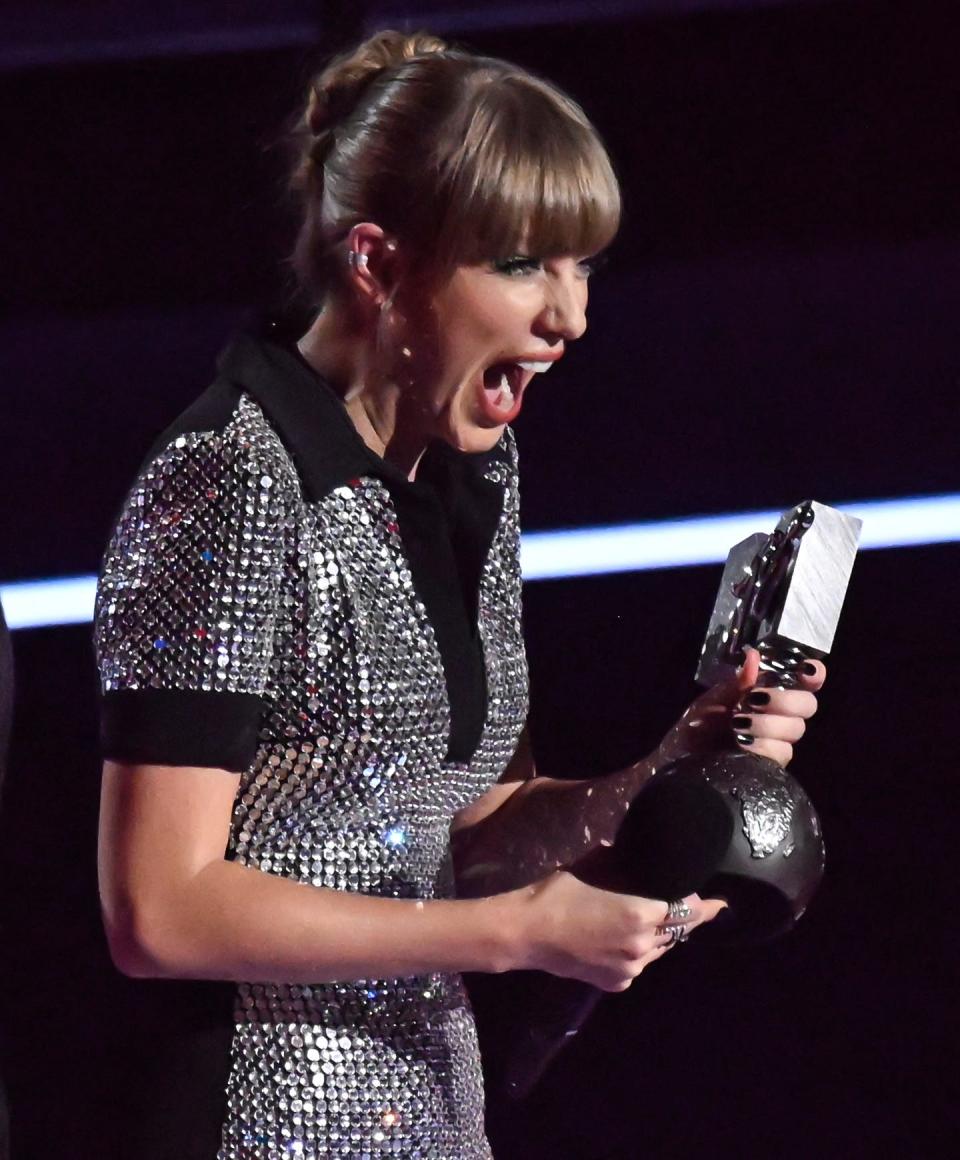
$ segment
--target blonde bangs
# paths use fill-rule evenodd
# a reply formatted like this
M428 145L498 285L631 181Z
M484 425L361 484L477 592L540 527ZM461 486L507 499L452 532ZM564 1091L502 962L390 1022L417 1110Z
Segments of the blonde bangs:
M305 209L293 261L300 280L316 302L343 283L342 242L353 225L372 221L403 243L424 276L445 275L455 266L502 260L523 253L530 257L592 256L610 244L620 223L620 190L607 152L583 110L555 86L511 63L451 48L430 35L407 36L390 31L379 33L330 65L313 80L309 97L294 134L298 152L293 182Z
M459 126L457 143L444 160L439 235L435 234L436 256L443 265L470 264L505 258L521 252L538 257L569 255L584 257L597 253L611 243L620 224L621 206L619 186L606 150L581 109L538 77L501 75L480 89L467 126Z

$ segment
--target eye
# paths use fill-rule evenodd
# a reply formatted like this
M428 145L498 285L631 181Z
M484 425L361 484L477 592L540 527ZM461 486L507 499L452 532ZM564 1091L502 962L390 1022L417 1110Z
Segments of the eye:
M494 271L509 277L523 277L535 272L541 268L542 264L541 259L520 255L515 255L509 258L495 261L491 264Z
M577 264L580 275L586 280L603 268L607 263L608 259L606 253L601 253L594 256L582 259Z

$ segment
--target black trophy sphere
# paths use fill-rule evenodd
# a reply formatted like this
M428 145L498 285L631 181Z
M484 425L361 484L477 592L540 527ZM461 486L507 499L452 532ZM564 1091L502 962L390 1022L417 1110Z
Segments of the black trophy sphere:
M702 896L726 898L730 908L717 923L706 924L701 933L709 935L711 926L716 926L715 937L741 940L763 939L788 931L802 916L823 877L825 854L819 819L809 797L793 776L773 760L740 751L682 758L658 776L700 779L720 796L730 814L733 829L726 850L698 891Z
M730 908L698 929L694 942L750 942L787 932L802 915L823 875L824 853L819 820L807 795L794 778L773 760L742 752L683 757L656 774L630 804L612 846L595 850L570 868L579 876L597 887L671 901L697 891L701 896L726 898ZM527 1020L507 1045L502 1078L503 1090L513 1098L524 1098L538 1082L556 1054L585 1021L601 994L595 988L577 981L525 971L526 989L522 1001Z

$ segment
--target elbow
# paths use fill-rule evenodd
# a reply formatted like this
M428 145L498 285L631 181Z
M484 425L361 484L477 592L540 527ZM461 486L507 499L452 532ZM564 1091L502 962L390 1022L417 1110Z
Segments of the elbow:
M166 977L155 958L151 955L143 943L127 932L115 932L108 935L107 941L111 960L115 968L122 974L130 978L138 979L161 978Z
M144 908L129 903L117 913L109 914L104 908L103 921L110 958L117 970L128 977L138 979L167 979L184 977L183 968L174 949L175 942L169 922L165 922Z

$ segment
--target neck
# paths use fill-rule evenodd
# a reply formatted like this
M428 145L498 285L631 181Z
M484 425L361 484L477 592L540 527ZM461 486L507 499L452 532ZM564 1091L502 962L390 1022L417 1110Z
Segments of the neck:
M414 424L404 420L403 394L396 382L377 362L375 330L365 325L364 321L353 318L334 300L323 309L309 329L297 343L303 358L341 395L347 413L364 442L375 454L394 465L412 480L430 437Z

